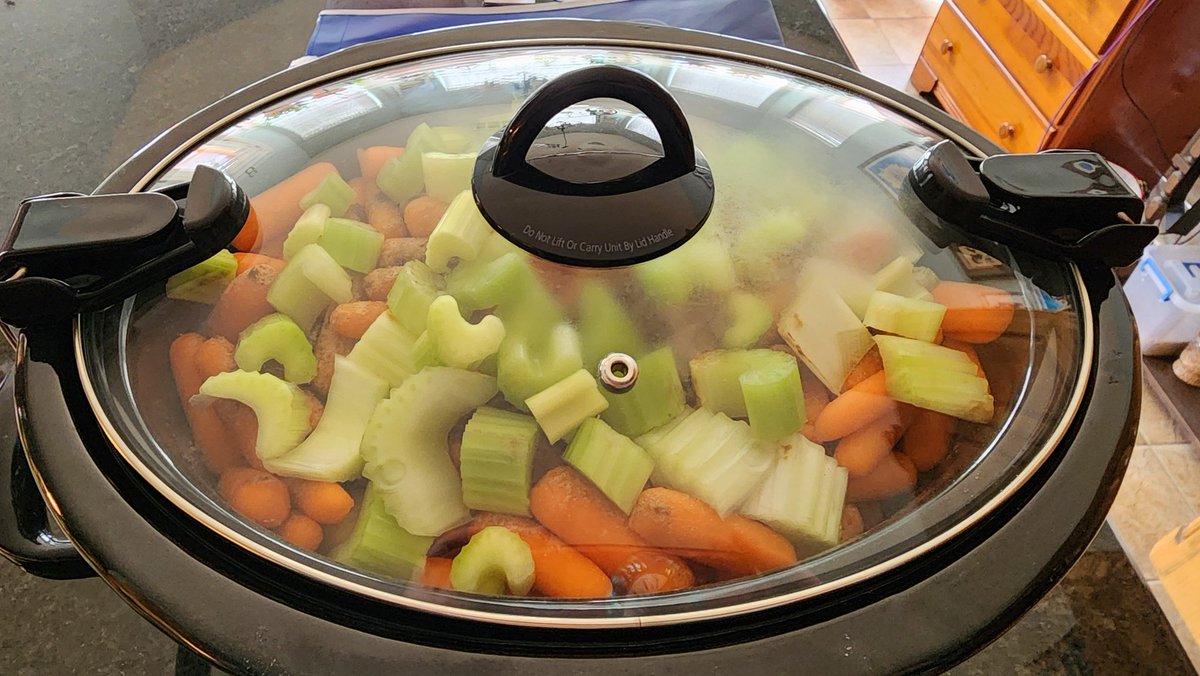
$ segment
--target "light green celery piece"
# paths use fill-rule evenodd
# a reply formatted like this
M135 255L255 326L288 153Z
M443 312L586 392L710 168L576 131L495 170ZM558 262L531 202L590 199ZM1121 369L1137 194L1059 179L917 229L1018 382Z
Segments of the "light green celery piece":
M198 396L233 400L248 406L254 411L258 424L255 452L263 461L280 456L296 447L311 430L308 398L299 387L270 374L238 370L210 376L200 387Z
M803 388L797 363L791 356L778 353L787 358L772 364L761 364L744 372L739 379L750 425L755 437L762 440L775 441L797 432L807 421Z
M460 470L464 503L471 509L528 516L532 466L539 433L537 422L529 416L484 406L476 410L464 429L460 454Z
M903 296L883 291L877 291L873 294L864 318L865 325L882 331L917 340L931 342L935 340L940 329L947 307L934 302Z
M451 261L457 258L461 263L475 260L480 248L494 232L478 210L470 190L465 190L453 198L444 214L430 236L426 252L426 263L434 272L447 272Z
M480 309L492 308L510 303L531 292L532 286L540 283L524 255L514 252L486 262L475 261L458 265L446 277L446 292L455 298L463 312L470 313Z
M424 189L424 181L422 157L424 153L444 150L439 134L427 124L421 123L410 133L405 146L405 152L397 157L390 158L382 167L376 181L378 186L389 198L399 203L405 203Z
M460 478L449 456L447 437L452 426L472 411L490 400L497 392L495 379L485 375L446 367L428 367L407 379L376 407L368 423L360 448L364 463L363 473L381 493L388 510L402 528L415 535L436 536L469 520L471 514L463 502Z
M874 279L876 290L916 299L929 301L933 300L932 294L918 279L917 269L909 258L901 256L894 260L875 274ZM929 272L927 268L920 269ZM922 277L927 274L922 272Z
M845 264L819 258L804 262L802 280L816 280L819 284L827 287L840 297L860 320L864 315L871 296L875 290L875 282L873 278Z
M770 305L756 295L742 292L737 292L730 295L728 305L730 323L723 335L722 345L727 348L748 348L759 342L775 320Z
M428 195L444 202L449 202L464 191L470 191L472 175L476 159L476 153L466 153L424 152L421 157L426 191Z
M797 209L780 208L767 211L762 217L742 227L730 254L739 278L749 285L760 288L777 281L779 273L785 266L780 266L780 258L788 255L807 238L809 231L808 223Z
M398 387L409 377L425 367L434 365L437 360L432 342L410 332L389 312L384 312L371 324L347 355L349 360L387 382L390 387Z
M480 246L475 260L478 262L485 262L492 261L510 253L515 253L528 259L528 254L498 233L493 231L492 235L486 238Z
M778 332L795 353L832 392L840 392L847 375L869 350L873 343L871 335L861 321L825 279L810 270L801 276L793 303L782 312L777 325Z
M665 255L639 264L633 269L643 288L649 296L662 303L669 305L678 305L687 302L695 288L689 272L690 262L688 258L681 254L682 249L678 249Z
M600 414L608 407L608 403L601 394L595 380L589 372L581 369L527 399L524 403L539 424L550 442L555 443L570 434L586 419Z
M482 529L472 537L452 561L450 573L451 586L457 591L487 595L502 595L506 593L518 596L526 595L533 586L535 575L534 561L530 547L519 535L502 526L490 526Z
M733 264L726 249L716 238L700 235L668 254L640 264L633 269L648 295L663 303L674 305L684 303L694 294L701 291L723 294L733 289L736 280Z
M994 415L994 402L986 378L980 375L974 364L961 351L904 337L882 335L875 337L883 363L888 394L896 400L977 423L989 423Z
M509 404L526 411L525 400L582 368L583 364L579 338L573 327L565 323L552 328L547 336L536 340L521 334L507 333L499 349L497 361L497 374L499 389Z
M442 283L440 276L435 273L422 261L412 260L405 264L387 296L387 303L390 311L408 331L417 334L425 331L429 306L440 293L439 288Z
M326 223L331 216L331 210L327 205L318 203L307 208L285 239L283 246L283 256L285 260L290 260L302 249L306 246L318 243L324 230Z
M339 355L334 357L334 371L322 415L312 433L295 448L280 456L264 461L265 468L276 474L319 481L336 482L350 481L359 477L363 464L359 449L367 424L376 406L389 392L388 383L348 358Z
M277 276L267 295L267 301L277 310L289 316L303 329L309 329L316 319L330 304L348 302L352 297L352 282L345 270L319 245L311 244L298 251Z
M448 153L464 153L480 150L471 146L474 136L469 128L456 126L435 126L431 128L439 138L439 146L437 150Z
M474 369L486 358L497 352L505 336L504 322L496 315L486 315L475 325L463 318L453 296L439 296L430 304L427 320L427 331L435 347L439 363L456 368Z
M307 210L316 204L322 204L328 207L333 217L340 217L344 215L349 207L356 199L356 192L340 175L336 170L328 173L318 186L302 198L299 205L301 209Z
M780 442L774 467L760 486L747 500L740 511L745 515L766 523L792 540L804 555L811 555L834 546L838 543L839 530L829 528L834 510L839 524L848 480L847 469L838 466L836 460L826 455L824 448L797 434Z
M424 567L426 554L433 542L433 537L413 535L401 527L386 509L382 494L373 485L368 485L363 497L359 514L350 537L334 549L329 557L341 564L391 578L402 580L420 579Z
M168 298L210 304L215 304L228 284L234 279L237 273L237 260L231 252L222 250L207 259L172 276L166 281L166 294Z
M927 267L921 266L914 266L912 272L913 280L922 287L931 291L941 281L933 270Z
M622 392L611 392L602 388L601 393L610 405L600 416L619 433L632 437L641 435L668 422L684 409L685 398L674 354L670 347L666 346L637 359L638 377L633 386Z
M515 296L496 308L495 314L504 321L507 335L519 335L534 341L543 340L557 326L568 320L555 296L539 281L529 286L525 292Z
M239 369L246 371L259 371L267 361L275 361L283 366L285 379L292 383L302 384L310 382L316 374L317 363L312 346L303 330L289 317L281 313L274 313L255 322L240 333L234 356Z
M327 221L318 243L342 266L359 273L368 273L376 267L385 236L364 223L348 219L330 217Z
M615 504L628 515L654 468L654 462L647 452L630 439L611 428L600 419L589 418L580 425L567 448L563 457L566 462L577 469L594 484Z
M787 353L768 349L748 350L714 350L697 355L689 363L692 386L702 406L714 412L720 412L735 418L746 417L748 413L740 379L742 375L748 372L765 369L773 371L796 369L795 357Z
M590 369L594 369L602 358L613 351L635 356L643 354L647 348L629 313L605 284L591 279L582 285L578 298L579 327L585 365Z

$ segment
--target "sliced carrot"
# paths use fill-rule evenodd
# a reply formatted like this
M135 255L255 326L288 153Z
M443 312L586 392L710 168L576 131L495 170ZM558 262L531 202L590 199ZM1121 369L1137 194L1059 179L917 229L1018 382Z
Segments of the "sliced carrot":
M362 177L369 180L373 183L376 179L381 169L391 158L403 155L405 151L405 147L379 146L357 149L357 156Z
M234 441L213 407L196 405L191 401L198 393L201 385L208 376L199 368L197 355L206 340L198 333L188 333L180 336L173 341L169 349L169 360L179 396L196 444L206 465L216 474L220 474L243 463Z
M236 512L267 528L274 528L283 524L290 514L291 506L288 489L282 480L267 472L247 467L231 469L222 474L218 487L220 493Z
M403 209L403 218L410 235L414 237L427 237L431 234L448 207L447 204L431 197L422 195L410 200Z
M422 574L421 583L427 586L449 590L453 589L450 578L450 572L452 564L452 559L441 557L431 557L426 557L424 568Z
M309 166L250 199L251 205L256 214L259 232L253 243L242 242L237 248L244 251L256 251L272 253L281 246L283 240L303 213L300 204L303 197L316 188L329 173L338 171L332 163L320 162Z
M303 479L286 479L295 508L321 525L331 525L341 523L353 509L355 503L353 497L339 483L307 480Z
M369 327L388 307L385 301L355 301L338 305L331 312L329 322L333 330L343 337L355 339L360 339Z
M737 576L754 573L754 567L738 550L731 531L718 513L706 503L688 494L663 487L654 487L645 490L639 495L629 515L628 522L630 528L652 545L670 553Z
M848 504L843 507L840 532L839 542L843 542L849 540L862 534L865 529L863 517L858 507L852 504Z
M375 230L381 233L387 238L397 238L410 236L401 209L393 202L385 196L379 195L366 203L366 213L367 223Z
M320 524L302 513L294 512L277 529L278 534L286 541L299 548L311 551L315 551L320 545L324 537L324 532Z
M236 341L240 333L253 322L273 312L274 308L267 301L267 293L277 274L276 270L269 265L258 264L238 275L225 289L215 305L209 319L209 325L214 334L221 336L231 341Z
M1013 320L1015 308L1011 295L1007 291L980 284L946 281L941 281L931 290L934 300L947 308L942 325L946 338L977 344L992 342L1001 336Z
M748 559L755 571L765 572L794 564L797 560L795 548L786 538L764 524L737 514L730 514L723 519L731 532L738 551Z
M481 513L472 524L472 533L489 526L502 526L514 532L528 544L534 559L535 571L534 589L543 595L555 598L602 598L612 595L612 583L608 576L592 561L532 520L520 517L491 513Z
M883 370L883 364L880 352L875 344L868 351L851 370L842 385L842 392L849 390L865 380Z
M237 262L237 269L236 273L240 275L256 265L267 265L273 268L278 272L286 265L286 261L281 259L256 253L242 252L238 252L233 254Z
M912 424L905 433L901 446L903 453L912 460L918 471L925 472L934 468L945 458L948 453L956 421L953 417L930 410L919 410Z
M896 402L887 395L885 374L881 371L864 380L835 398L826 405L814 422L814 432L818 441L823 442L839 439L866 426L888 413L897 410Z
M873 472L882 459L888 456L911 422L914 415L910 406L902 406L886 414L860 429L842 438L836 446L834 457L840 465L846 468L851 478L863 477Z
M876 500L892 497L912 490L916 486L917 471L913 461L903 454L898 452L887 454L870 474L849 480L847 491L847 500L854 502L865 500Z

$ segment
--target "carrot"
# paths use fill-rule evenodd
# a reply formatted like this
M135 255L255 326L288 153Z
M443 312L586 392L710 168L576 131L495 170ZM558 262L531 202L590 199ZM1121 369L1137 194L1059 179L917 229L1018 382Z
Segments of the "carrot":
M407 203L403 211L403 218L411 236L418 237L427 237L431 234L449 205L429 196L418 196Z
M225 289L215 305L208 321L213 333L232 341L237 340L239 333L252 323L273 312L274 308L267 302L267 293L277 274L276 270L269 265L258 264L238 275Z
M357 155L361 176L374 183L381 169L391 158L403 155L405 151L405 147L377 146L357 149Z
M337 305L331 312L329 322L332 329L342 336L348 338L357 339L361 338L371 324L384 312L388 309L386 302L378 301L356 301Z
M220 373L234 371L238 368L234 359L234 345L228 340L221 336L217 336L206 340L197 351L196 356L197 365L207 378Z
M888 413L862 428L842 438L836 446L834 457L841 466L846 467L851 478L863 477L871 473L884 457L888 455L911 422L913 414L910 407L905 406Z
M816 376L807 367L801 366L801 378L805 401L806 421L800 431L805 437L811 439L815 438L815 421L830 401L830 393ZM785 351L790 352L790 347Z
M502 526L514 532L528 544L534 559L535 571L534 589L546 596L556 598L601 598L610 596L612 592L612 581L595 563L530 519L502 514L481 513L472 524L472 533L489 526Z
M379 267L363 276L363 289L365 298L374 301L385 301L401 271L401 266Z
M265 527L272 528L282 525L292 511L287 487L282 480L267 472L247 467L229 469L221 476L218 487L219 492L235 511Z
M945 458L948 453L956 421L953 417L930 410L919 410L913 423L906 432L902 440L902 452L912 460L918 471L925 472L932 469Z
M242 457L249 466L258 469L263 469L262 462L256 451L258 426L256 416L252 408L239 403L228 416L222 416L227 429Z
M543 526L597 564L602 571L618 580L630 590L654 589L663 591L685 588L694 582L687 565L677 558L654 550L627 526L624 514L597 488L571 467L563 465L549 470L531 490L530 505L533 514Z
M286 261L281 259L256 253L242 252L238 252L233 254L237 262L237 268L236 273L239 275L256 265L262 264L270 266L278 272L286 265Z
M291 478L286 480L293 503L300 512L322 525L331 525L341 523L354 508L354 499L339 483L327 482Z
M876 500L891 497L912 490L916 484L917 471L913 461L903 454L899 452L886 455L871 473L865 476L850 479L847 488L847 500L854 502L865 500Z
M796 551L791 543L784 537L766 525L738 514L730 514L724 518L725 525L730 531L737 549L751 564L755 571L767 571L791 565L797 561Z
M380 190L373 177L367 177L361 176L349 180L347 183L354 189L356 196L355 200L351 207L358 206L363 209L364 216L366 206L370 201L380 194Z
M286 541L299 548L311 551L315 551L320 545L324 537L324 533L321 525L304 514L293 512L276 531Z
M254 241L247 246L238 246L239 250L273 251L279 247L302 213L300 202L305 195L315 189L328 174L337 170L333 164L326 162L320 162L307 167L251 198L251 205L257 216L259 232Z
M873 345L868 351L851 370L842 385L842 392L846 392L865 380L883 370L883 362L877 346Z
M344 337L334 331L327 316L324 322L318 331L314 345L314 354L317 360L317 372L311 384L315 390L323 396L327 395L333 374L334 360L335 355L347 355L355 343L354 339Z
M381 248L378 265L382 267L400 266L411 260L421 259L425 257L428 239L424 237L399 237L386 239Z
M972 345L962 341L954 340L946 340L943 345L947 347L961 351L976 365L978 374L981 377L986 378L986 374L983 369L982 364L977 352Z
M629 515L628 524L633 531L652 545L663 550L737 576L754 573L754 567L738 550L731 531L718 513L706 503L688 494L661 487L654 487L645 490L639 495Z
M209 375L201 371L197 362L197 355L206 340L198 333L188 333L180 336L173 341L169 349L169 360L179 396L197 446L200 450L205 463L211 471L218 474L243 464L235 444L214 407L192 404L192 398L198 394L200 386Z
M428 556L425 560L424 568L422 574L421 583L427 586L449 590L453 588L450 579L450 572L452 564L452 559L441 557Z
M814 432L818 441L823 442L839 439L866 426L888 413L896 411L896 402L887 395L885 374L881 371L864 380L835 398L826 405L814 422Z
M931 291L935 301L947 307L942 326L946 338L977 344L992 342L1001 336L1012 322L1015 312L1014 304L1011 296L1007 291L979 284L959 282L941 281Z
M231 242L234 248L240 251L248 251L253 249L261 240L261 227L258 215L251 202L246 221Z
M367 223L375 230L381 233L387 238L398 238L410 236L404 220L401 209L393 202L385 196L378 195L366 203Z
M852 504L848 504L843 507L839 540L840 543L854 538L862 534L865 529L863 517L858 507Z

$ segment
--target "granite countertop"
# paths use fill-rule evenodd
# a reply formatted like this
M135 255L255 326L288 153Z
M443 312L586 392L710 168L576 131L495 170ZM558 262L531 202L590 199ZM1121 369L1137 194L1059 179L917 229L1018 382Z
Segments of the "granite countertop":
M88 191L124 159L174 122L230 92L282 68L303 50L322 0L76 0L71 3L6 0L0 8L0 40L8 57L0 61L0 81L7 83L7 95L0 99L0 117L7 125L0 147L0 210L10 210L25 196L63 190ZM1089 552L1061 584L1005 636L954 671L958 674L1027 673L1182 673L1190 669L1165 620L1106 527ZM0 663L8 674L73 673L134 674L171 672L177 646L121 602L100 580L44 581L0 561L0 610L9 620L0 632ZM788 46L849 65L849 56L814 0L776 0L776 6Z

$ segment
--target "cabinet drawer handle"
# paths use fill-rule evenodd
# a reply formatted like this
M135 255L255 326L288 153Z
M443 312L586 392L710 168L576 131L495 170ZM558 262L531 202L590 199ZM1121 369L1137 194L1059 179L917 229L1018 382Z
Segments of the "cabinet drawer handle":
M1016 131L1015 127L1010 123L1004 122L998 127L998 134L1000 138L1005 139L1013 137L1015 135Z
M1036 59L1034 63L1034 68L1037 73L1045 73L1049 71L1053 68L1053 61L1047 54L1041 54Z
M943 39L939 46L939 52L944 55L953 52L956 46L954 42L948 39Z

